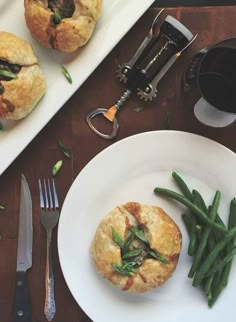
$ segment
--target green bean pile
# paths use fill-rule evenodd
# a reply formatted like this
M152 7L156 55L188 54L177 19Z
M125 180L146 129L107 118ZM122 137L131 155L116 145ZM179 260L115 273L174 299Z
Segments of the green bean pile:
M196 190L190 190L182 178L175 172L171 173L182 194L163 188L157 187L153 190L156 194L160 194L171 198L181 203L187 207L189 211L181 215L189 235L188 253L193 259L192 264L189 272L188 277L193 279L192 284L195 287L201 287L206 295L209 307L213 306L224 288L227 286L231 269L233 258L236 253L235 236L236 238L236 199L234 198L231 200L227 227L219 216L218 211L221 195L219 191L216 192L211 206L207 207L206 203L200 193Z

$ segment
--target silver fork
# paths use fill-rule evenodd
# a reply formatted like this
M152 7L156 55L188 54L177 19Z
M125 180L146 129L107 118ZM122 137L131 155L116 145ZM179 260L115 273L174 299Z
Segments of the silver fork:
M52 237L52 232L55 226L57 225L59 217L59 204L55 184L54 179L52 179L52 183L50 185L50 180L44 180L42 185L40 178L39 180L40 205L41 209L41 222L45 229L47 234L47 254L46 261L45 284L45 293L46 291L45 299L44 312L48 321L52 321L55 315L56 311L55 299L54 292L54 279L52 263L52 249L51 245Z

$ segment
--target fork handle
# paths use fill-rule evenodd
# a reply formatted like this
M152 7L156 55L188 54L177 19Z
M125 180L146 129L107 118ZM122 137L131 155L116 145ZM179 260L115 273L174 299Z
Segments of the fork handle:
M54 279L52 263L52 250L51 241L52 233L50 230L47 234L47 250L46 263L45 284L46 294L45 299L44 312L48 321L52 321L55 315L56 311L55 299L54 292Z

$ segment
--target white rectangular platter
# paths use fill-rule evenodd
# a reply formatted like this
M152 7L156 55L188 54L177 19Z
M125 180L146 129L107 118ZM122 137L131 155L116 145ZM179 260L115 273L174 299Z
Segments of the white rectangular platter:
M9 129L0 131L0 176L7 168L65 103L71 97L107 55L134 24L149 7L153 2L153 0L104 0L102 15L97 25L92 38L84 48L78 52L73 54L65 54L57 52L54 50L44 48L33 39L25 23L24 14L24 0L0 0L0 31L12 32L26 40L32 45L37 56L41 67L46 77L47 87L46 94L31 114ZM66 66L70 73L73 80L72 84L68 83L61 71L61 64Z

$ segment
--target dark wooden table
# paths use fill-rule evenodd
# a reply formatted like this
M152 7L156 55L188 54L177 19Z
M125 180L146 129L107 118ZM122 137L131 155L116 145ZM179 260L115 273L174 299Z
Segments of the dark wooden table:
M101 106L108 107L116 101L123 90L122 86L115 77L115 72L119 64L128 60L146 34L158 9L153 8L148 10L101 64L83 85L3 174L0 178L0 203L5 205L5 210L0 210L0 322L10 322L14 290L16 262L20 182L20 173L24 174L28 180L32 195L34 240L33 245L33 265L29 272L29 281L32 303L32 322L46 322L43 311L44 301L44 287L46 244L46 234L40 223L40 215L37 177L47 177L51 175L52 165L63 156L57 146L57 140L62 140L72 153L72 160L64 159L64 165L56 178L60 201L62 203L73 181L87 163L101 151L116 141L140 132L165 129L167 115L170 116L169 128L173 130L185 131L199 134L212 139L226 146L236 153L235 127L216 129L204 126L194 117L193 108L196 98L183 92L182 81L183 71L192 55L200 49L218 40L231 36L235 36L236 30L235 25L236 7L216 7L182 8L169 8L166 13L171 14L184 23L194 33L199 33L199 37L191 48L179 59L160 84L158 98L149 103L142 103L133 95L119 116L121 125L117 139L113 142L102 139L93 133L86 124L85 119L87 112L95 107ZM55 285L57 312L54 322L80 322L91 321L77 304L73 298L64 280L61 270L57 252L57 235L55 230L53 242L54 258ZM134 107L142 105L144 109L138 113L134 111Z
M171 7L188 6L192 7L193 6L229 6L236 5L236 0L156 0L153 5L155 6L164 7Z

